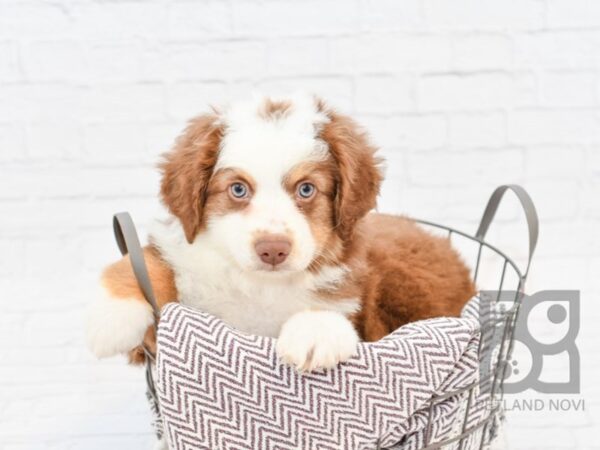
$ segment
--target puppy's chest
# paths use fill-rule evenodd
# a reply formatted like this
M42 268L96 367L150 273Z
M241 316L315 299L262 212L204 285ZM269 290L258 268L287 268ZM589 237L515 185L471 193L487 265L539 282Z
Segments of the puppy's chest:
M266 282L252 282L242 279L228 278L224 280L210 279L200 274L184 273L176 275L176 283L181 303L215 315L228 324L244 332L266 336L276 337L281 327L286 320L295 313L308 309L316 303L314 296L309 290L291 283L283 285Z
M316 286L320 285L321 279L311 279L312 275L306 275L299 279L289 280L256 279L238 274L199 272L183 271L176 271L175 279L180 303L214 315L230 325L244 332L266 336L277 337L282 326L293 314L313 308L337 311L348 316L359 309L359 300L355 298L344 298L333 301L322 299L316 292Z

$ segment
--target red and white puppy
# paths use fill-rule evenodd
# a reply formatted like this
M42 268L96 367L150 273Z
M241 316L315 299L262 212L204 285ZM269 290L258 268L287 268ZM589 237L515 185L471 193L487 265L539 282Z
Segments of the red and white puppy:
M374 148L356 124L311 97L299 96L281 100L257 99L193 119L162 162L161 196L173 218L154 227L145 251L151 277L160 304L176 300L216 316L244 332L277 337L277 352L284 361L303 370L328 368L354 355L359 339L375 341L406 322L438 316L457 315L474 291L468 271L447 240L430 236L409 219L368 213L374 208L382 177ZM105 294L92 310L88 330L89 344L98 357L128 352L134 362L143 357L138 347L144 339L153 345L152 315L140 292L126 258L107 268L102 279Z

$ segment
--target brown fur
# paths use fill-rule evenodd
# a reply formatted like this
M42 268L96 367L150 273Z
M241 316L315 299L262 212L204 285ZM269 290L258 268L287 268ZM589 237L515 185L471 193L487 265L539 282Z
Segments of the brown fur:
M338 262L343 249L340 239L334 231L333 221L335 216L334 205L334 200L336 192L336 165L334 160L331 158L324 161L302 163L291 169L283 181L283 185L290 196L295 199L298 209L306 216L314 238L320 251L318 256L314 259L309 269L314 271L327 262ZM304 199L296 195L298 186L305 182L311 182L315 187L315 194L309 199Z
M192 120L184 132L177 140L174 148L164 156L164 160L160 166L163 176L161 184L161 194L163 202L169 209L181 222L185 232L187 240L191 243L203 225L203 212L207 194L207 188L218 156L219 144L224 130L218 124L216 115L207 114Z
M330 119L329 123L325 124L320 134L321 138L328 143L330 151L338 166L337 188L335 202L336 229L342 239L346 240L351 238L356 222L376 206L376 199L382 179L382 175L379 168L380 159L375 156L376 148L370 145L366 135L352 119L329 110L325 110Z
M148 246L143 249L149 277L159 308L167 303L177 301L177 292L174 279L174 273L168 264L164 261L156 248L152 246ZM133 299L144 299L143 294L137 282L128 256L124 256L121 260L107 267L100 278L103 285L115 298L127 299L126 301L135 301ZM135 364L144 362L144 352L141 345L129 351L129 361ZM143 342L154 352L155 346L155 335L153 327L149 327Z
M264 119L271 120L275 120L279 119L284 118L288 115L291 110L292 104L288 101L274 101L268 98L264 103L262 107L258 112L259 116Z
M468 270L447 239L433 236L422 229L410 219L379 214L369 214L358 226L369 235L367 241L367 260L368 268L363 289L363 308L353 320L362 338L368 341L378 340L400 326L413 321L442 316L458 316L466 301L476 293Z
M321 298L332 301L351 298L361 298L361 310L351 318L362 339L368 341L377 340L404 324L417 320L440 316L458 316L464 304L475 292L468 270L448 240L430 235L409 219L379 214L366 214L374 208L382 178L375 148L370 145L365 134L350 118L337 114L319 101L317 106L331 118L318 134L328 145L332 156L329 160L302 164L292 170L282 182L310 223L313 234L321 250L307 270L318 271L322 265L343 264L351 270L341 286L317 292ZM252 192L254 180L243 172L227 169L212 173L218 156L219 143L224 131L217 123L215 115L206 115L193 120L162 164L163 177L161 191L163 201L182 224L189 243L201 231L206 216L250 207L249 203L231 196L228 189L232 182L243 181ZM150 276L160 305L177 298L173 272L153 246L144 249ZM103 281L108 290L116 298L143 298L126 257L105 270ZM267 102L261 114L271 117L286 114L291 106L287 103ZM300 182L312 182L318 190L310 199L297 198L296 190ZM145 356L139 347L130 352L131 362L141 362ZM145 344L154 347L154 332L150 327L145 338Z
M249 199L239 199L232 196L230 189L231 184L237 182L241 182L245 184L252 193L254 190L254 182L250 176L243 171L238 169L227 169L219 169L210 179L206 193L204 208L203 207L205 216L216 215L223 215L229 212L242 210L249 205Z

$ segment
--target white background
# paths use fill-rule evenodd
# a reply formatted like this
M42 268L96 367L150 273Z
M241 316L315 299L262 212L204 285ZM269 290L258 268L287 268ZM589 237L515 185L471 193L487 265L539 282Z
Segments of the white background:
M523 184L535 199L541 219L541 235L528 290L581 288L583 322L578 341L582 365L582 395L586 412L508 412L507 446L513 449L600 448L600 357L598 353L600 309L600 2L589 0L440 0L176 1L0 0L0 449L147 449L151 440L142 371L127 367L121 358L96 363L84 348L82 316L101 267L117 257L110 226L112 212L128 209L142 227L158 212L156 163L188 118L215 104L246 96L253 90L269 93L303 90L313 91L364 123L388 160L388 176L379 205L382 210L406 213L474 232L486 199L497 184L512 182ZM490 239L522 263L527 245L523 217L513 199L507 200L490 232ZM566 361L550 362L547 374L563 375ZM552 337L545 321L536 327Z

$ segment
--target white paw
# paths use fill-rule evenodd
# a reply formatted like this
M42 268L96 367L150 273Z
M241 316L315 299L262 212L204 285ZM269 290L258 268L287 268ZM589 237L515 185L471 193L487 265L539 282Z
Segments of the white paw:
M154 450L168 450L168 446L167 442L165 438L163 438L159 440L155 443Z
M326 369L334 367L339 363L348 360L357 353L357 347L359 340L357 333L349 320L341 314L333 311L306 311L294 315L284 323L277 341L276 350L279 357L286 363L294 366L300 371L310 371L318 369Z
M136 299L119 299L111 297L105 292L101 297L92 304L88 310L87 319L86 338L89 349L99 358L111 356L127 352L141 344L147 329L154 321L153 315L150 307L145 301Z

